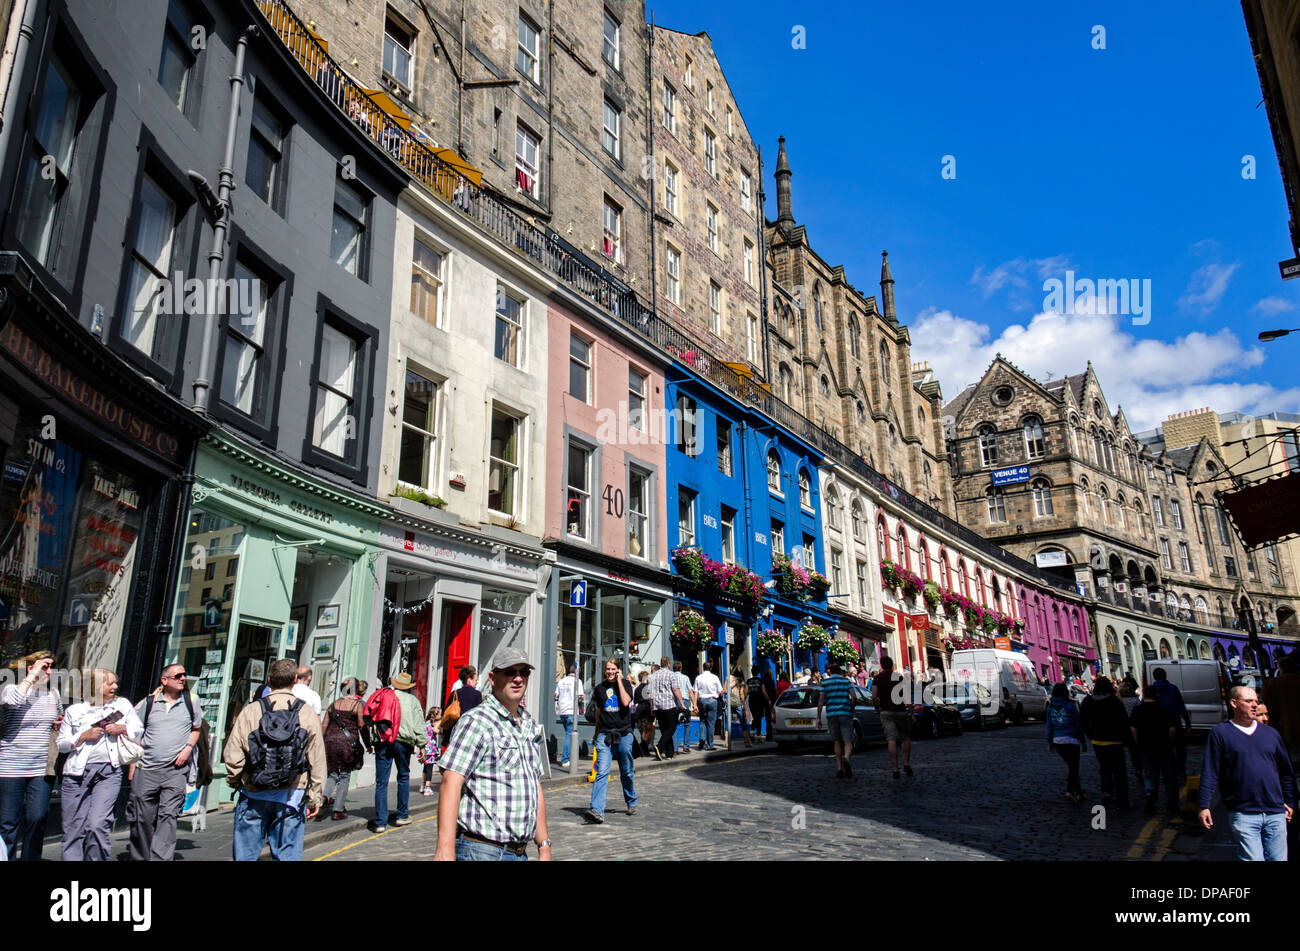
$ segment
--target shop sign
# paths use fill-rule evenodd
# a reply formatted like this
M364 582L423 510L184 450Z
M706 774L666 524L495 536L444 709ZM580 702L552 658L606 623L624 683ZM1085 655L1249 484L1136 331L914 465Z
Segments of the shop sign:
M283 503L278 491L250 481L232 472L230 476L230 483L237 489L263 501L281 507ZM289 510L300 516L328 525L333 523L334 517L331 513L306 503L291 499L287 506Z
M1011 650L1011 640L1009 636L999 636L994 638L994 645L995 649L1009 651Z
M179 439L115 401L62 365L11 321L0 333L0 345L11 354L38 379L103 423L110 431L125 437L149 452L173 463L177 461L180 449Z
M493 544L495 551L489 554L482 546L451 547L454 543L447 541L437 543L415 532L385 526L380 529L379 538L380 543L391 548L422 556L432 561L441 561L482 570L489 570L526 578L533 574L532 569L510 562L503 547Z
M993 485L997 486L1020 483L1028 481L1030 477L1030 467L1026 465L1017 466L994 470L992 474Z

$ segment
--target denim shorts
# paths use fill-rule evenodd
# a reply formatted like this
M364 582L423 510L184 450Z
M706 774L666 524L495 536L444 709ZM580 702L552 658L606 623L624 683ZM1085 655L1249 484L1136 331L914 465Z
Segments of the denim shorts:
M853 716L832 716L828 718L830 737L832 741L842 741L847 744L852 744L852 740Z

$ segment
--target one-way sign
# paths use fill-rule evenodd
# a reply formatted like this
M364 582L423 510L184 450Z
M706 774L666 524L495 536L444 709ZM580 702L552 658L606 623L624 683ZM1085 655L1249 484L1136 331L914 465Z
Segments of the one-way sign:
M586 606L587 582L584 580L575 580L571 584L569 605L572 607L581 608Z

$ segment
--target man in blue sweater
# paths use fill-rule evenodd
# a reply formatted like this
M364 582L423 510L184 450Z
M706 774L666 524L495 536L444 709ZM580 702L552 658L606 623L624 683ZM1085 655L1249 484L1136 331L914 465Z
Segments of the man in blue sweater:
M1232 833L1237 843L1239 861L1285 861L1287 857L1287 823L1292 819L1297 794L1294 770L1287 749L1276 730L1253 719L1258 701L1255 691L1251 687L1235 686L1229 694L1233 718L1214 727L1208 738L1200 783L1200 820L1207 830L1214 826L1210 808L1215 791L1219 790L1228 812Z

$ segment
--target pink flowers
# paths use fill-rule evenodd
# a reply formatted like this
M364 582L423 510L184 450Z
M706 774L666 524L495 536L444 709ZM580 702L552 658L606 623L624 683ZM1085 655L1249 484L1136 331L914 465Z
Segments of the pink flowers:
M718 561L704 554L697 548L684 547L673 551L672 556L679 573L697 585L706 586L718 592L738 598L751 613L756 612L761 605L766 590L760 577L740 566Z
M785 596L799 600L807 600L812 596L822 597L829 588L829 582L825 576L813 569L807 569L791 561L788 556L781 554L774 554L772 564L778 590Z

